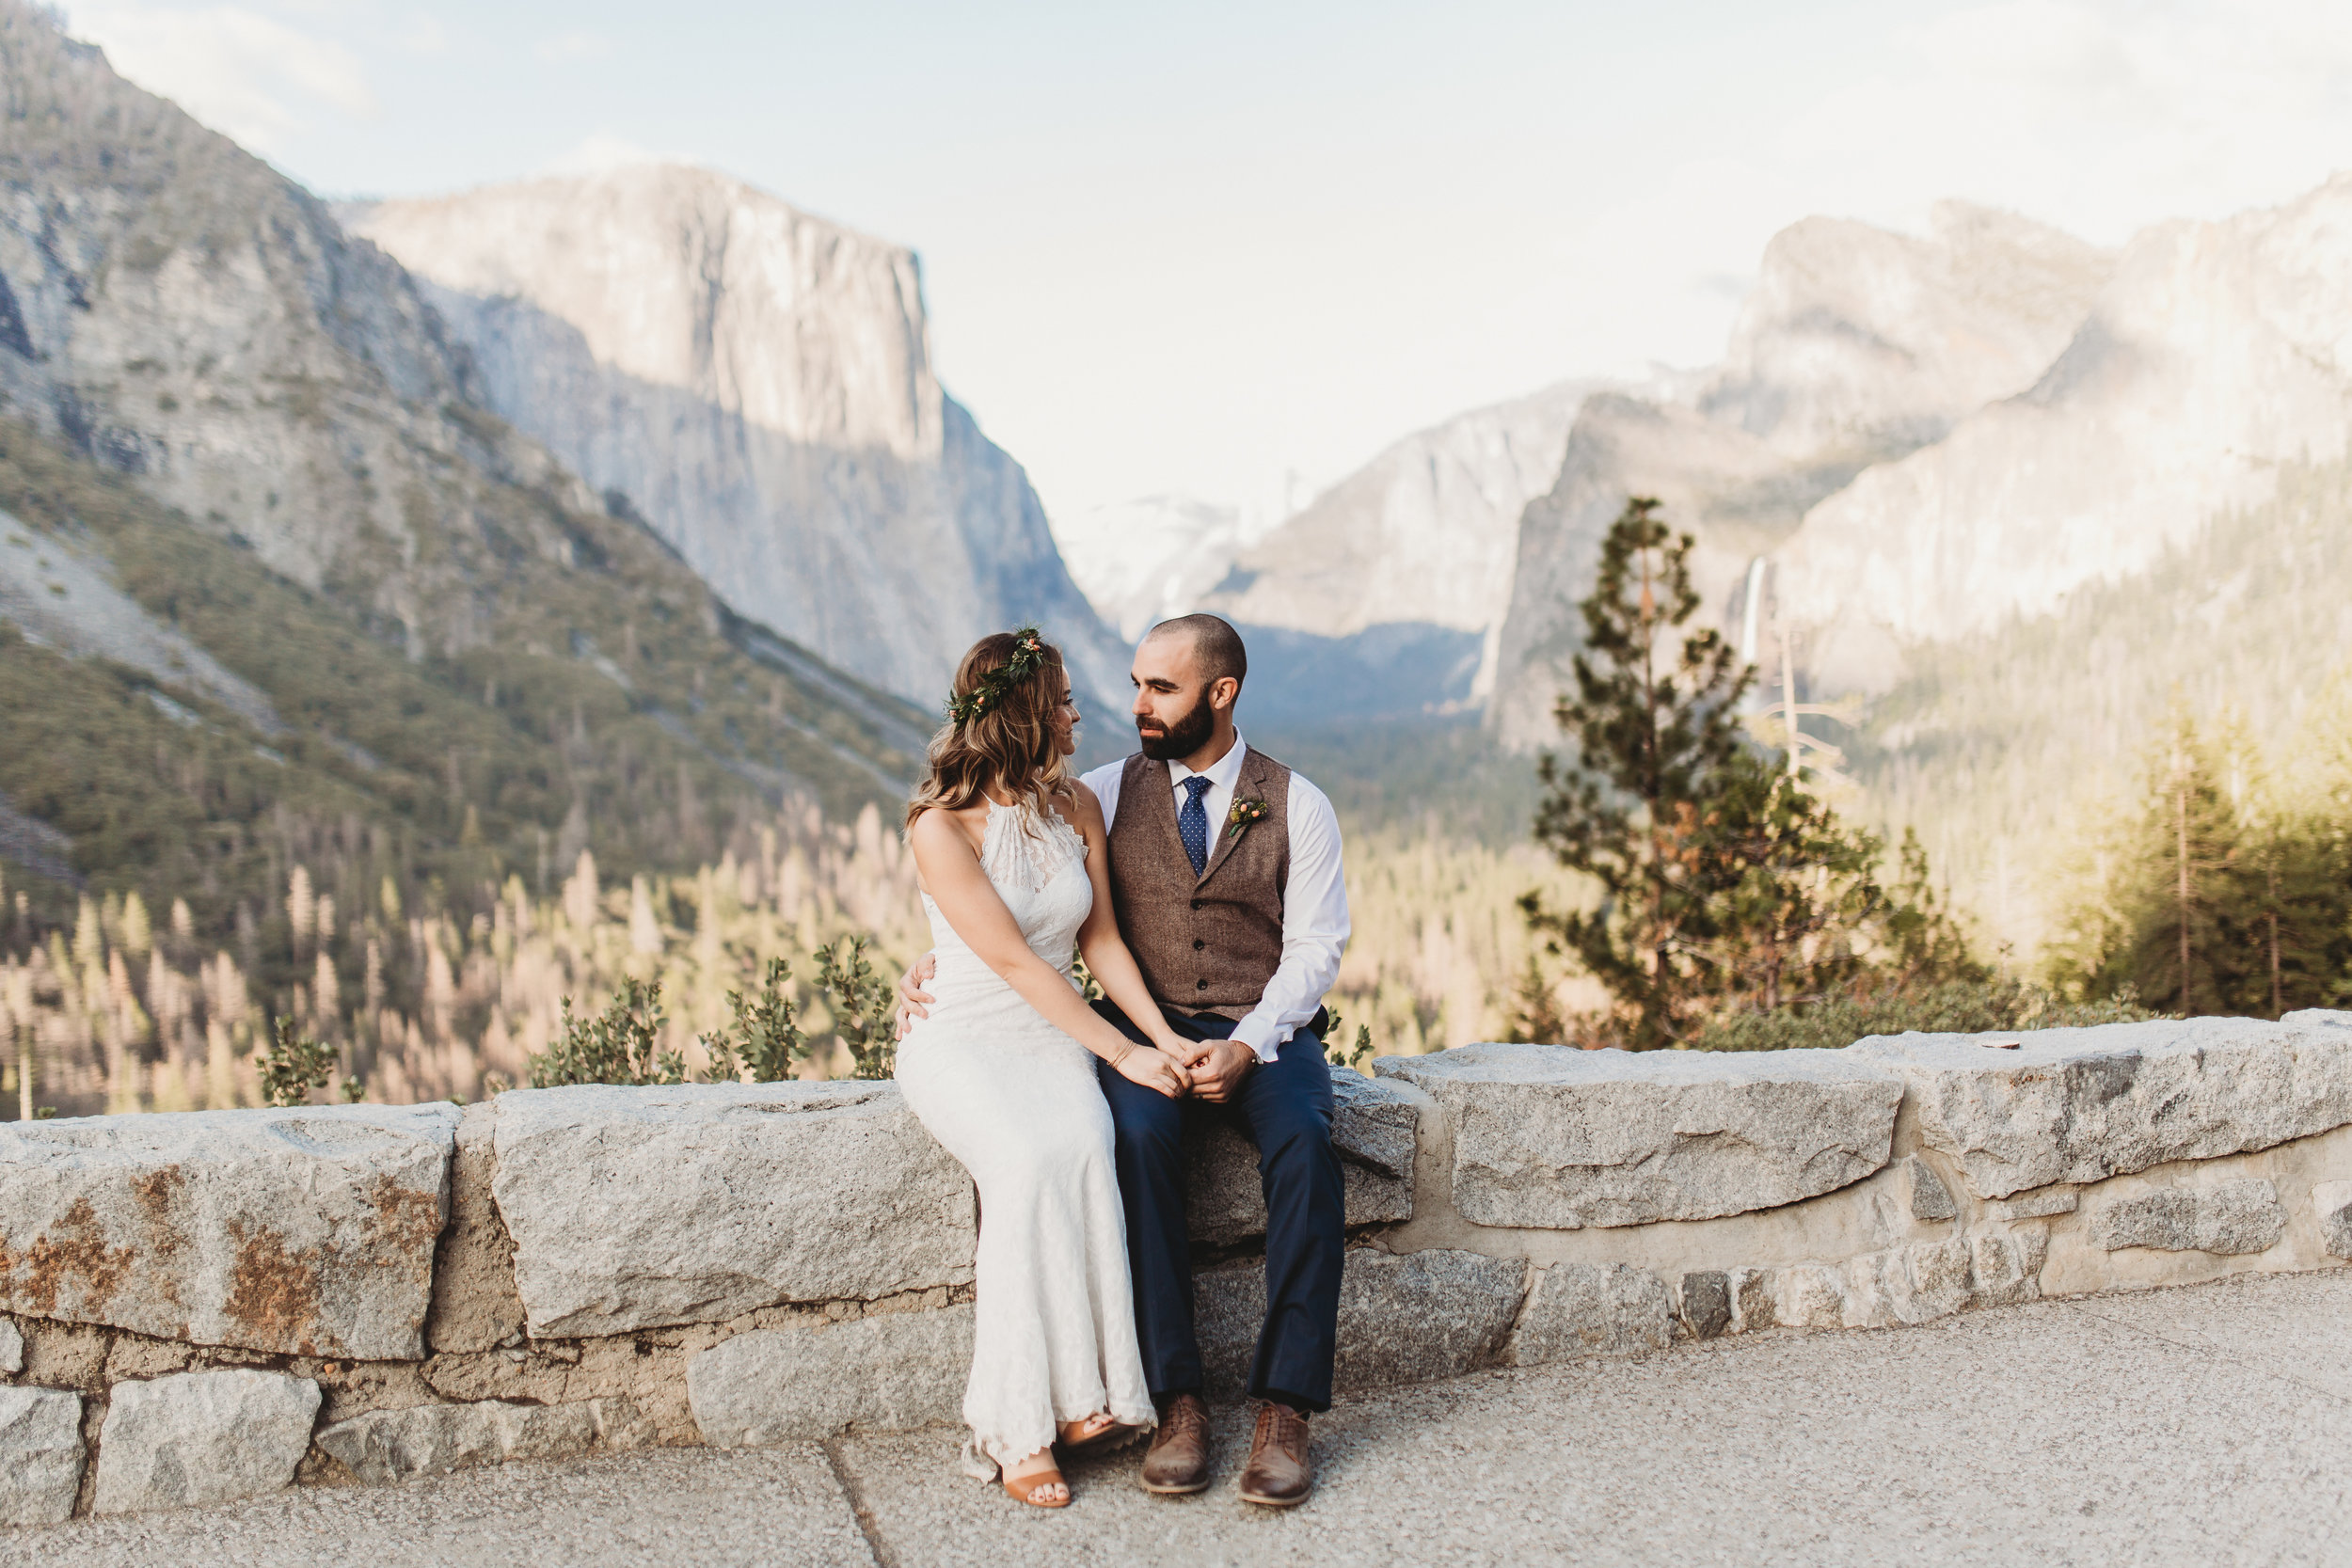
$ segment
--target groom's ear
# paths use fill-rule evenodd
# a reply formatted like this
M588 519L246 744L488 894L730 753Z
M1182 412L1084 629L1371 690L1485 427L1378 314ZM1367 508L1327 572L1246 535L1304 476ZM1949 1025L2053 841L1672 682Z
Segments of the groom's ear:
M1232 676L1223 676L1211 683L1208 693L1213 708L1220 710L1231 709L1237 702L1242 682Z

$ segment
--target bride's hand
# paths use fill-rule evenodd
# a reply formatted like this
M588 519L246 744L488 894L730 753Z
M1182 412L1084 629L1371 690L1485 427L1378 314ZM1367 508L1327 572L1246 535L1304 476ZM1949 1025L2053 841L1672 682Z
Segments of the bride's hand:
M1196 1040L1168 1030L1163 1037L1154 1039L1153 1043L1157 1050L1173 1060L1182 1068L1189 1069L1208 1053L1208 1042Z
M1189 1077L1168 1054L1151 1047L1136 1047L1113 1064L1116 1070L1130 1081L1173 1099L1182 1097L1189 1088Z

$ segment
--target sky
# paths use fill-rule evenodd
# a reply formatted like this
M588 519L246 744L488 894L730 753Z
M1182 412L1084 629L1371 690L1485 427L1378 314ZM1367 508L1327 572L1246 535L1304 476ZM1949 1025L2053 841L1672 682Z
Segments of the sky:
M1934 199L1953 196L2025 214L2106 245L2169 216L2210 218L2285 199L2352 166L2352 5L2283 0L1966 4L1385 3L993 4L453 0L65 0L69 29L105 47L115 66L326 196L410 196L652 157L705 164L920 254L940 377L1029 472L1057 520L1148 495L1185 494L1271 521L1410 431L1561 379L1713 361L1770 235L1804 215L1828 213L1918 232Z

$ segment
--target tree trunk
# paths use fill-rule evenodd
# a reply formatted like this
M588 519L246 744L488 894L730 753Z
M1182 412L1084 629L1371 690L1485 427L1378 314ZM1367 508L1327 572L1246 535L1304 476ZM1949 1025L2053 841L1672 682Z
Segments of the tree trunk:
M2177 829L2180 1005L2184 1014L2192 1011L2190 1000L2190 967L2192 959L2190 920L2191 891L2186 815L2188 785L2185 770L2184 767L2176 776L2176 823Z
M1656 601L1651 574L1650 549L1645 546L1639 553L1641 567L1640 616L1643 641L1643 673L1645 724L1644 740L1647 771L1645 784L1652 841L1651 883L1652 901L1650 935L1653 952L1652 987L1663 990L1668 967L1668 949L1663 920L1663 904L1666 878L1665 835L1661 821L1662 793L1657 727L1658 702L1655 671Z
M2272 1012L2274 1019L2283 1016L2281 972L2279 939L2277 870L2274 851L2271 863L2267 869L2268 904L2267 916Z

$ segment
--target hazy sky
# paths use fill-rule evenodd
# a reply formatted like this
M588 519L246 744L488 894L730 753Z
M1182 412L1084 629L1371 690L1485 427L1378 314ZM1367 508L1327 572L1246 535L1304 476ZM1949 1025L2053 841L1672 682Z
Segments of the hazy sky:
M949 5L469 0L67 0L72 30L104 44L116 65L326 195L415 195L649 154L703 162L922 254L941 377L1030 472L1056 515L1168 490L1266 510L1336 479L1409 429L1572 375L1712 360L1770 233L1812 212L1918 229L1932 199L1954 195L2016 210L2110 244L2166 215L2215 216L2287 198L2352 164L2352 5L2236 0L2230 4L1443 4Z

